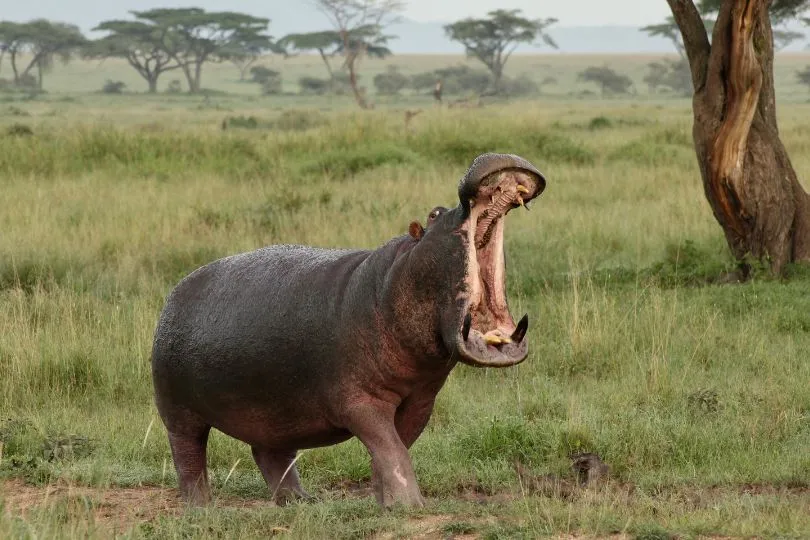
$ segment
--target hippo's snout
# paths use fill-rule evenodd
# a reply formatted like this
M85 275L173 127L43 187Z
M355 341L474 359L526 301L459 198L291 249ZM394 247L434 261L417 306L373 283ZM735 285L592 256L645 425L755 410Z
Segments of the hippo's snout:
M504 217L514 208L525 206L544 191L546 184L545 178L533 165L516 155L485 154L475 160L459 186L459 198L466 215L462 230L466 238L467 262L465 291L461 296L462 306L456 338L456 349L464 363L480 367L508 367L522 362L528 356L528 344L525 338L528 328L528 315L524 315L516 325L509 311L505 290L505 268L503 242L504 234Z

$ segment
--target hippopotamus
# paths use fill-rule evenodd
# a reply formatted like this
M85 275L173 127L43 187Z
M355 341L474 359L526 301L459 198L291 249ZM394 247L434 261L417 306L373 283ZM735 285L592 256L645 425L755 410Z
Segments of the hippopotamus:
M528 315L516 324L509 310L505 289L504 216L513 209L525 206L544 191L547 180L536 167L518 155L489 153L476 157L458 185L459 204L451 209L437 206L430 212L425 228L415 221L407 232L374 249L329 249L290 245L275 245L215 260L185 276L168 295L155 330L151 359L156 406L167 431L181 494L193 505L210 501L206 461L207 441L211 427L248 444L275 502L283 503L293 498L310 498L301 485L295 462L298 450L336 444L356 436L370 453L373 487L377 502L384 507L399 504L420 506L424 504L408 451L427 425L438 393L457 362L477 367L508 367L521 363L528 355Z

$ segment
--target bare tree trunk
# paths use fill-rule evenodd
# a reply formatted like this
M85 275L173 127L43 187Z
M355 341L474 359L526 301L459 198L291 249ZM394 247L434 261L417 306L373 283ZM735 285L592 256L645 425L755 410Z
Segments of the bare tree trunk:
M706 196L734 256L742 263L747 255L768 262L773 273L780 274L787 263L810 260L810 198L799 183L785 148L779 137L776 117L773 72L773 38L768 9L772 0L723 0L710 44L702 20L692 0L667 0L682 34L695 88L693 136Z
M188 63L182 63L182 70L187 81L188 87L188 93L196 93L195 82L191 71Z
M349 73L350 84L355 98L359 106L363 109L368 109L369 107L367 100L359 88L355 68L355 64L356 56L349 60L347 60L347 66Z
M42 92L43 90L43 69L41 63L42 62L37 62L37 86L39 91Z
M327 69L329 75L330 91L333 94L335 90L335 77L327 56L323 48L317 48L318 51Z
M199 93L201 90L201 71L203 63L204 62L200 61L195 64L194 81L194 93Z
M148 84L148 92L151 94L157 93L158 79L158 74L152 74L147 78Z
M10 61L14 78L14 84L17 85L19 84L19 74L16 62L16 51L12 51L10 55Z

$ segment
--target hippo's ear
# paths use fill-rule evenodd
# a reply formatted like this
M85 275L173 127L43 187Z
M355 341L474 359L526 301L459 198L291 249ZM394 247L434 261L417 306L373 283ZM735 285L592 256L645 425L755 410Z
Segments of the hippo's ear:
M544 175L532 164L520 156L509 154L486 153L476 157L464 177L460 180L458 191L460 201L465 210L469 210L469 200L475 199L482 182L490 176L501 171L511 169L517 169L534 176L537 183L537 191L532 195L535 197L541 194L547 185Z
M424 233L424 229L420 223L416 221L410 223L409 230L409 235L417 241L421 239Z

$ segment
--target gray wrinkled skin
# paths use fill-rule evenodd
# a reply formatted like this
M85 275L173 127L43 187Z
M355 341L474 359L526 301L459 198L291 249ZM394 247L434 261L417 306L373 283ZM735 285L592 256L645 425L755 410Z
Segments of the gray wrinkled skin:
M469 249L464 230L470 220L469 198L483 177L468 173L459 188L460 200L458 207L431 212L427 227L416 236L398 236L376 250L342 250L292 246L272 246L214 261L185 277L169 295L157 325L152 352L152 368L157 408L167 429L182 494L195 503L203 503L211 499L206 470L206 443L211 427L250 445L255 459L276 501L308 496L302 488L293 460L299 449L335 444L356 435L371 453L375 493L379 504L424 504L407 451L429 420L437 393L458 360L470 362L459 356ZM492 155L488 175L504 167L522 171L538 188L526 199L540 195L546 181L532 165L515 156ZM485 155L475 160L479 168L488 163Z

